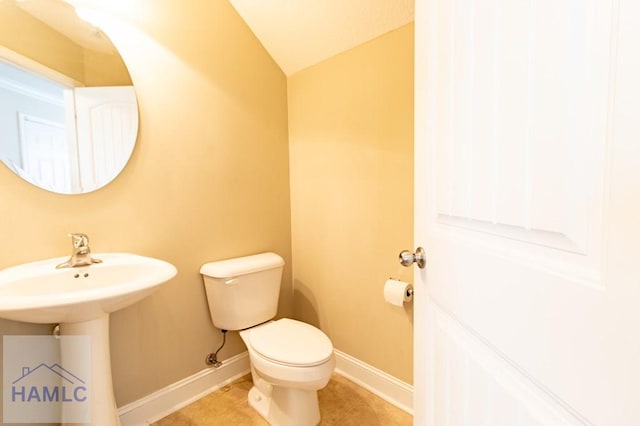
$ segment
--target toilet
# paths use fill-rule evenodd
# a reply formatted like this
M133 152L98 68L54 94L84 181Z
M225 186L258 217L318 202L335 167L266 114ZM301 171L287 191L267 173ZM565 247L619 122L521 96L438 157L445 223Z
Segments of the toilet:
M238 331L248 350L253 384L248 397L249 405L272 425L281 426L316 426L320 421L317 391L326 386L335 367L335 358L331 341L321 330L307 323L287 318L273 320L277 311L284 260L276 253L262 253L254 255L207 263L201 267L212 322L218 329Z

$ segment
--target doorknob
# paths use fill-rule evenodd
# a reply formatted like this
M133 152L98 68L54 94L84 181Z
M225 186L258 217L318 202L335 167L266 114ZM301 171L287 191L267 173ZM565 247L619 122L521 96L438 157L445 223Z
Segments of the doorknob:
M418 247L414 254L408 250L404 250L399 254L399 258L401 265L407 267L414 263L416 263L419 268L423 269L426 265L426 255L425 251L422 247Z

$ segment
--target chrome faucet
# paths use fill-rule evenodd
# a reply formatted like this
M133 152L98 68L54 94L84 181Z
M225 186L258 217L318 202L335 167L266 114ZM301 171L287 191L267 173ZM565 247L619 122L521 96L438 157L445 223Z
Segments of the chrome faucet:
M71 233L67 235L71 237L73 249L70 258L65 262L56 266L56 268L61 268L85 266L95 263L101 263L103 260L92 258L90 249L88 236L86 234L78 233Z

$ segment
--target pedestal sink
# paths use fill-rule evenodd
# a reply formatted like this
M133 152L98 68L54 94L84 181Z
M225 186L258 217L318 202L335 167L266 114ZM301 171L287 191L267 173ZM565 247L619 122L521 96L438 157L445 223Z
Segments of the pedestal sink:
M139 301L176 275L177 271L173 265L161 260L132 254L118 253L94 253L95 258L101 259L102 263L79 267L56 269L56 265L66 261L65 257L33 262L0 270L0 318L33 323L59 323L61 335L85 335L91 338L91 392L90 396L91 424L108 426L119 424L112 386L109 340L109 314Z

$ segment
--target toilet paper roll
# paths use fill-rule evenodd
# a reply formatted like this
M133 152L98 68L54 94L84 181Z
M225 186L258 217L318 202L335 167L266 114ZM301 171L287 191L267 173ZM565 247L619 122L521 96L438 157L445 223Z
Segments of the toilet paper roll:
M396 306L403 306L404 303L412 300L412 287L409 283L389 278L385 283L384 288L384 297L386 302Z

